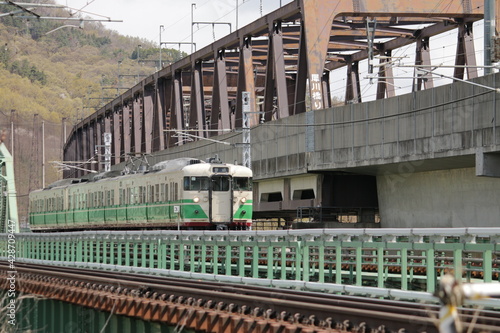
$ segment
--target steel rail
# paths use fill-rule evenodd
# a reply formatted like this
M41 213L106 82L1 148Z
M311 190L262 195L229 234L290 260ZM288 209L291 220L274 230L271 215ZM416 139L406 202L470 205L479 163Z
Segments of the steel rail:
M351 323L349 325L358 327L363 324L373 328L384 326L387 331L397 331L403 328L413 332L416 326L423 328L428 332L437 331L434 324L434 320L437 316L438 307L413 303L307 292L250 286L220 284L215 282L204 282L124 273L93 271L72 268L68 269L62 267L29 265L17 263L17 270L29 275L34 274L48 276L53 278L64 279L94 287L98 284L118 286L122 290L136 290L136 294L144 293L162 295L174 295L176 299L180 297L197 299L202 298L205 302L211 301L215 304L232 304L241 309L245 308L257 316L261 316L265 313L274 313L270 318L276 318L286 312L288 317L292 316L310 322L330 319L337 323ZM478 318L475 328L492 332L500 332L500 320L497 312L483 311ZM471 322L474 315L474 310L462 309L461 315L466 327Z

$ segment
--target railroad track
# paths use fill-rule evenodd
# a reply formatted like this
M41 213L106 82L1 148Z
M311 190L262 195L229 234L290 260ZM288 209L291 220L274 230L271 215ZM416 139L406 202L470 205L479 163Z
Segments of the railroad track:
M25 292L43 294L48 297L56 298L78 304L150 320L162 320L160 313L155 317L147 307L153 305L164 306L163 316L171 325L183 321L194 329L203 331L222 332L231 324L231 332L297 332L297 328L304 332L428 332L438 332L435 325L439 310L438 306L397 301L308 292L285 289L281 289L162 277L41 265L24 264L17 262L16 267L20 287L25 286ZM500 332L500 317L498 311L477 311L473 309L461 309L460 314L465 329L473 328L472 332ZM8 265L0 264L0 269L4 276L9 269ZM6 284L2 280L0 287L6 289ZM134 311L130 311L131 302L135 304ZM227 318L226 325L220 318Z

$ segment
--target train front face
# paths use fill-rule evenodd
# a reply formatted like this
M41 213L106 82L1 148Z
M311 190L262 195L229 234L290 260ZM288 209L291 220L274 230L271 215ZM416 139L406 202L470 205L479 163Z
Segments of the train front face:
M225 164L207 164L196 164L184 168L184 199L199 205L211 226L217 229L246 229L250 227L252 222L252 173L250 169L240 166Z

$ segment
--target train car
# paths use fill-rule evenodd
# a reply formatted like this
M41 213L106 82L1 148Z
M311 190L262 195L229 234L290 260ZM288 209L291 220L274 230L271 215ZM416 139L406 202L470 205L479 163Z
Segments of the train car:
M252 222L252 170L243 166L223 163L216 159L212 159L207 162L190 158L182 158L161 162L144 172L123 175L116 171L99 174L89 179L66 179L55 183L43 189L30 192L29 218L31 231L115 229L250 229Z

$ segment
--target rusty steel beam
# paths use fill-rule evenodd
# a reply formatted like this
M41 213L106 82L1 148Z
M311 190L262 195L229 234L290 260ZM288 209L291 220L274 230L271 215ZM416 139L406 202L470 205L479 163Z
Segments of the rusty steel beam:
M306 112L306 106L307 76L308 76L307 69L307 51L304 31L304 24L302 21L301 28L301 38L299 43L296 74L295 81L296 79L295 88L295 95L293 107L293 115L294 115Z
M395 95L394 76L392 67L390 63L391 61L392 51L387 51L383 54L384 58L379 59L379 66L380 64L378 75L379 77L377 87L377 99L383 99L386 97L394 97Z
M141 120L142 112L142 95L137 94L133 100L132 107L132 132L133 142L132 140L133 147L132 152L136 153L141 151L142 143L142 118Z
M361 93L359 77L359 62L349 62L347 68L347 79L346 94L345 101L349 103L361 103Z
M429 38L418 38L416 45L416 51L414 76L413 91L420 91L423 85L425 89L432 88L433 86L433 78L431 73L427 72L423 72L419 71L418 65L423 65L422 68L429 69L431 64L430 59L430 53Z
M152 137L153 127L154 111L155 85L149 85L144 87L142 111L142 139L143 145L140 150L140 151L149 155L152 151Z
M156 104L154 105L153 110L154 115L153 117L154 125L153 123L152 144L152 151L159 151L165 149L165 136L164 132L166 119L165 100L165 80L161 79L157 79L155 86L155 96L154 100Z
M270 23L270 29L272 33L271 37L272 41L271 45L272 61L274 65L274 87L268 87L272 89L276 88L277 106L277 119L288 117L290 113L287 92L287 83L285 75L285 63L283 47L283 39L281 22L277 22L275 23Z
M212 101L211 128L213 130L218 129L221 135L223 129L230 130L231 123L229 105L228 94L226 93L228 90L228 82L226 64L226 59L225 50L220 50L215 52L214 56L215 60L214 79L214 84L212 92Z
M232 120L232 129L241 128L243 120L242 111L242 92L246 91L250 93L250 112L255 112L255 103L256 99L255 90L255 84L253 72L254 71L252 55L252 48L251 37L241 38L240 45L240 60L238 78L238 87L236 99L236 111ZM250 126L255 126L258 122L258 114L252 114L249 116L250 122Z
M183 100L182 89L182 71L177 71L174 75L172 90L171 108L170 117L170 129L177 130L183 130L184 128L183 124L184 122ZM183 142L182 138L176 139L173 135L173 133L170 133L169 142L169 146L177 144L182 146Z
M191 89L190 101L189 128L195 130L193 133L200 137L206 137L205 124L205 113L204 98L202 82L203 82L202 74L203 74L202 62L199 61L193 64L192 72Z
M121 125L122 125L121 129L122 137L122 145L121 150L124 153L125 157L129 154L131 153L131 110L130 101L126 102L124 102L122 110L122 121Z
M118 107L113 111L112 128L113 128L112 133L112 160L114 157L114 164L118 164L122 161L121 154L121 115L124 113Z
M95 141L96 143L95 136L95 127L94 122L90 122L88 127L89 135L89 146L91 150L92 148L92 156L96 155L95 154L95 145L96 147ZM94 163L90 165L89 164L88 169L95 171L97 171L98 164Z
M472 23L467 23L459 22L458 31L458 36L456 56L455 65L457 65L454 71L454 77L460 79L464 79L465 70L464 65L468 65L471 67L467 67L467 75L469 79L476 78L478 75L478 71L476 66L475 51L473 35L473 30Z

